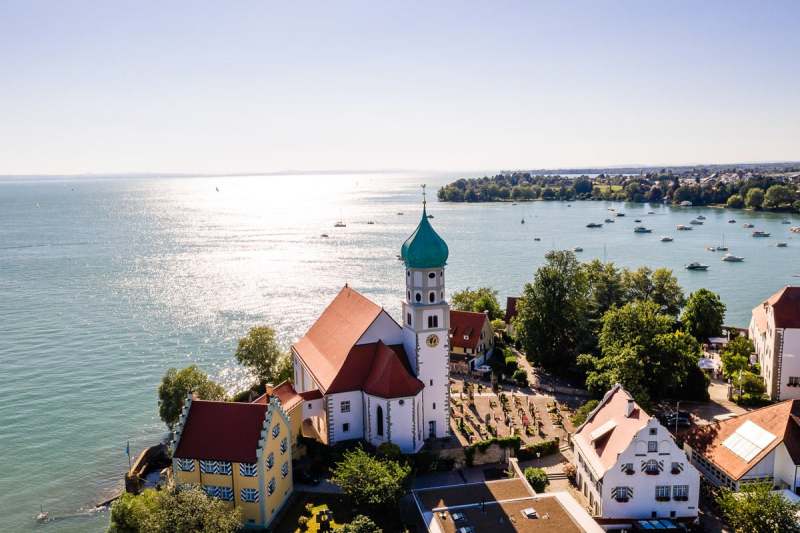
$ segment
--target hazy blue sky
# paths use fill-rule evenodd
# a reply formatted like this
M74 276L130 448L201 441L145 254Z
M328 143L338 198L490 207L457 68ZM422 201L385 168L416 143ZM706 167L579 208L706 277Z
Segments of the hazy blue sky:
M376 2L65 1L0 0L0 174L140 171L203 172L389 168L455 170L651 163L656 164L800 159L800 2L672 1L600 2Z

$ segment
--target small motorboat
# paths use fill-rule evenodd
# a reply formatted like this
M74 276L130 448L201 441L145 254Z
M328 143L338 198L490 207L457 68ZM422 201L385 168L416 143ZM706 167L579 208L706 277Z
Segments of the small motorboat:
M634 233L650 233L653 231L643 226L638 226L634 228Z
M319 236L322 238L328 238L329 236L328 234L324 233L323 233Z
M693 262L688 264L684 267L688 270L692 270L703 271L708 270L709 266L698 262Z
M733 255L733 254L728 253L723 256L721 260L727 262L740 262L744 261L744 258L740 256Z
M680 224L676 226L676 229L682 231L689 231L693 229L689 226L687 226Z
M641 219L635 219L634 222L639 223L641 223Z
M791 220L787 219L783 219L782 222L782 224L786 224L788 225L792 223Z
M535 236L534 241L538 242L542 240L538 237L536 237Z
M736 221L735 219L734 219L729 219L727 222L732 224L737 222Z
M577 246L573 248L573 252L582 252L584 248Z
M656 214L652 211L648 211L647 214L649 215L651 215Z
M710 246L706 247L707 252L708 251L715 252L717 251L717 248L713 246Z
M586 225L587 228L598 228L602 227L602 224L598 223L593 223L593 222Z
M661 236L660 240L662 241L660 242L673 242L674 239L670 236Z
M370 220L368 221L367 222L368 225L373 225L375 224L374 221Z
M695 225L703 225L703 221L702 220L694 219L690 221L690 224Z
M515 202L511 204L513 205L511 206L519 205Z
M613 219L607 218L603 221L606 223L614 223L615 221Z
M706 217L703 215L698 215L696 218L699 220L706 220Z
M397 212L397 215L401 216L405 214L402 212Z
M623 213L616 213L616 216L619 217L623 217L626 215Z
M525 220L523 217L521 220L521 224L525 224Z
M753 228L754 226L753 224L749 223L744 223L742 227L745 228Z
M787 247L787 243L785 242L778 242L776 246L780 248L783 248Z
M47 522L49 519L49 513L43 510L43 506L40 505L40 511L36 516L35 518L36 522L41 523Z
M729 249L727 246L723 245L719 245L717 246L716 247L716 251L728 251Z
M764 238L769 237L772 235L770 233L758 230L752 233L752 237L760 238Z
M334 225L334 227L339 228L346 227L346 224L340 220L341 221L337 221Z

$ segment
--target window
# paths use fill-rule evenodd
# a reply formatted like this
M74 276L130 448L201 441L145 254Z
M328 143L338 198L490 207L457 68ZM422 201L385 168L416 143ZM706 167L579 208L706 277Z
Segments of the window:
M350 427L349 424L350 423L343 423L342 426L342 431L345 433L349 432Z
M430 293L429 291L429 301L430 303L434 303L435 301L435 292L431 291Z
M289 473L289 467L288 462L284 462L282 466L281 467L281 474L283 478L287 477Z
M677 462L672 462L671 467L671 473L674 474L679 474L683 469L683 463Z
M180 471L189 472L193 472L195 469L195 461L192 459L182 459L178 458L180 459L176 459L177 465Z
M435 278L435 274L434 272L430 272L428 275L429 279L433 279Z
M202 487L205 493L209 496L225 501L233 501L233 489L230 487L226 487L207 485Z
M422 296L421 298L421 294L417 292L415 295L415 301L417 302L421 302Z
M270 480L267 487L268 493L268 495L272 495L274 493L276 486L275 478L274 477L270 479Z
M689 485L673 485L672 490L673 498L677 501L687 501L689 493Z
M255 477L257 474L257 463L239 463L239 474L244 477Z
M407 270L407 277L410 277L410 271Z
M349 413L350 411L350 401L342 401L340 404L340 412L343 413Z
M255 503L259 502L260 497L258 489L252 488L242 488L240 491L240 497L243 502Z
M632 463L626 463L621 465L621 471L628 475L633 475L635 472L634 468Z
M407 324L410 325L411 325L411 313L407 313Z
M284 437L281 442L280 445L281 454L287 453L286 452L288 448L288 441L286 437Z
M663 467L663 464L655 460L649 460L642 463L642 471L649 475L655 475L659 474Z
M273 438L277 438L280 432L280 426L281 425L277 424L272 428L272 434Z
M657 428L650 428L649 431L649 435L656 435L657 433Z
M669 501L670 497L670 486L655 486L655 499L658 501Z
M436 404L434 401L432 404L432 409L435 410L436 408Z
M800 377L789 377L789 379L788 386L795 387L800 386Z
M403 406L404 404L404 399L400 399L398 402L400 406Z
M632 487L627 487L624 486L620 487L615 487L612 491L611 496L618 502L627 502L633 495L633 491Z
M222 461L205 461L201 460L200 463L201 472L207 474L228 475L232 475L232 467L230 462Z
M436 315L431 315L433 316L428 316L428 328L434 328L438 327L438 316Z
M648 441L648 453L651 452L657 452L658 450L658 445L657 441Z
M407 299L410 300L411 298L410 291L407 291Z
M266 466L269 471L274 465L274 453L271 452L268 456L265 462Z
M430 386L433 386L433 381L431 378L429 381Z
M376 412L376 420L377 418L376 425L377 423L376 431L378 436L384 436L384 419L382 406L378 405Z

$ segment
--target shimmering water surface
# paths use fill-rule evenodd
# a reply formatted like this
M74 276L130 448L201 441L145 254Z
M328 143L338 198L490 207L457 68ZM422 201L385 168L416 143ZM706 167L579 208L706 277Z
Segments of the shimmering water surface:
M80 512L119 488L127 460L124 452L127 439L136 451L157 441L165 431L157 416L156 387L166 368L197 363L232 390L247 379L232 360L236 339L257 323L273 325L286 345L299 336L346 281L397 315L404 274L395 254L418 220L420 208L419 184L426 181L432 191L451 178L444 176L386 175L276 177L0 180L0 458L0 531L102 531L109 517ZM582 259L605 258L625 266L670 266L688 291L704 286L721 293L728 308L727 324L747 325L751 308L784 284L800 281L800 236L790 234L780 215L733 211L593 202L497 204L441 204L431 201L432 224L450 245L448 290L490 284L502 297L518 293L551 248L583 247ZM721 243L723 236L732 253L746 257L745 263L724 263L705 246ZM585 229L587 222L602 222L611 206L628 215L600 229ZM57 520L37 527L33 519L41 504ZM688 233L674 230L700 213L708 219ZM682 265L694 260L711 264L709 272L687 272ZM773 234L769 239L752 239L744 221ZM636 217L654 233L633 234ZM675 243L658 242L661 234L674 235ZM786 249L774 246L780 240L790 243ZM348 227L332 227L340 217Z

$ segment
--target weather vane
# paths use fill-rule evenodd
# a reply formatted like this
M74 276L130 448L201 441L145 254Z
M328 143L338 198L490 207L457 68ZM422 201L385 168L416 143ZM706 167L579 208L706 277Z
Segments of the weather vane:
M423 207L427 206L426 205L426 184L422 184L421 187L422 187L423 203Z

